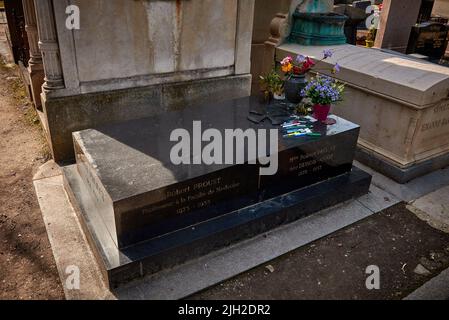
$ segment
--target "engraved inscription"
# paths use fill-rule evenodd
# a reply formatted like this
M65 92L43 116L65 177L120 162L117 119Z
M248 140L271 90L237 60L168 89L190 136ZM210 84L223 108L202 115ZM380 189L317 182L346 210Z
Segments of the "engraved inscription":
M82 175L83 179L88 187L94 195L94 199L99 203L104 203L106 199L106 195L104 191L101 186L101 184L92 173L90 169L88 168L87 161L84 154L77 143L74 143L74 147L76 155L78 166L78 170L82 171Z
M434 108L434 113L437 114L435 113L440 113L446 111L448 111L449 109L449 103L445 102L446 103L443 103L439 105Z
M224 193L229 191L236 190L241 186L241 182L234 182L234 183L222 185L216 185L207 183L205 187L206 188L191 195L187 195L186 197L181 197L175 201L175 205L186 203L187 205L180 208L175 211L179 214L187 213L194 210L206 208L212 204L212 198L219 198L221 193Z
M426 123L422 125L421 131L424 132L431 130L433 130L444 127L449 125L449 117L441 119L440 119Z
M92 174L90 170L84 169L85 173L84 175L85 181L88 186L94 194L96 199L102 201L100 202L105 202L105 195L99 184L95 178Z
M314 152L301 155L297 155L290 157L289 162L289 172L295 174L299 177L312 173L316 173L323 170L323 163L327 163L334 159L336 148L337 147L333 145L318 150Z
M238 174L227 174L229 175L212 178L206 178L190 183L186 186L173 188L165 190L161 200L157 203L146 207L142 210L142 214L146 215L163 211L179 214L185 214L197 210L206 208L220 200L224 200L240 194L246 194L249 187L250 181L241 181Z

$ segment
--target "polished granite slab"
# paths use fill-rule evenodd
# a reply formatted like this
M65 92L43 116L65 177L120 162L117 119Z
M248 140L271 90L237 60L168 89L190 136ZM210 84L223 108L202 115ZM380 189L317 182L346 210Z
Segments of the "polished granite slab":
M337 124L329 126L316 122L312 123L314 132L321 133L320 137L284 137L277 126L268 121L255 123L247 119L249 114L267 114L271 117L285 118L285 111L281 105L266 105L251 97L168 113L158 116L120 123L74 133L74 143L78 171L96 204L96 209L116 245L122 248L210 219L258 202L350 171L359 132L359 126L336 116ZM195 133L193 127L193 121L201 121L202 131L212 127L224 135L227 129L278 129L278 170L274 176L260 176L260 165L248 164L251 156L245 152L245 163L236 165L173 164L170 158L170 151L177 142L170 142L170 136L174 129L182 128L188 131L193 140ZM200 160L201 150L207 143L203 142L199 149L192 147L189 159L191 163Z
M146 274L150 274L279 225L302 217L324 208L368 192L371 177L363 172L353 169L352 165L360 127L335 115L336 124L329 126L314 121L309 124L316 136L286 137L278 124L288 118L284 105L263 105L255 98L249 97L215 104L198 106L157 116L114 124L73 133L76 158L76 164L64 169L65 186L78 213L107 279L112 286ZM242 164L201 164L201 150L208 142L192 148L190 153L183 158L192 164L173 164L170 158L170 151L177 142L169 140L174 129L184 128L193 137L199 133L193 129L193 121L201 121L202 131L213 127L225 136L226 130L271 129L278 133L278 149L269 152L269 140L266 156L275 156L278 161L278 172L272 176L261 175L261 164L251 164L252 155L246 151Z
M170 151L176 143L169 140L174 129L185 128L194 139L193 121L201 121L202 130L213 128L224 134L226 129L280 129L269 121L254 123L247 119L251 113L277 115L285 115L282 106L264 105L254 98L250 97L206 106L202 106L152 117L105 126L74 133L74 143L78 171L96 204L96 209L116 245L121 248L209 219L258 202L350 171L360 127L336 116L337 124L329 126L315 122L312 131L321 133L321 137L305 137L285 138L279 133L277 157L279 164L278 172L273 176L259 176L260 165L249 165L249 155L245 153L245 163L237 165L173 164L170 159ZM201 157L201 148L192 148L189 161L193 163Z

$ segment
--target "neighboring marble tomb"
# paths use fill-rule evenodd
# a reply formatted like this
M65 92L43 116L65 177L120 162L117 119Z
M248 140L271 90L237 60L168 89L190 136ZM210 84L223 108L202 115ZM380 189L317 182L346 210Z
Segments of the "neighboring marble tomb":
M334 112L360 125L359 151L356 158L392 178L403 183L428 172L449 165L449 68L411 58L404 55L387 53L379 50L347 45L329 47L335 52L333 57L321 63L318 67L338 62L343 69L335 77L347 83L347 88L343 102L334 108ZM322 54L323 47L311 46L301 46L294 44L282 44L276 50L276 60L279 61L287 55L303 54L319 58Z

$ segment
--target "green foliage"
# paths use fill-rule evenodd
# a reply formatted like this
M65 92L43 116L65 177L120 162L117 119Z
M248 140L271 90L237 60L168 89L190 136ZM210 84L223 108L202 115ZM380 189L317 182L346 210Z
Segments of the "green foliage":
M377 29L373 27L372 26L369 30L369 31L366 38L367 41L375 41L375 40L377 33Z
M259 80L262 92L264 92L265 96L268 96L274 94L281 95L284 91L284 82L279 74L274 69L264 76L260 76L260 80Z

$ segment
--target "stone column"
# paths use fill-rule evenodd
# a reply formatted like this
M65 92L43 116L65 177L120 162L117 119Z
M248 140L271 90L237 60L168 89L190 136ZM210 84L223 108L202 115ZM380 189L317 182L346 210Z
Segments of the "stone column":
M260 92L259 76L268 73L274 65L274 49L281 41L282 36L280 35L281 23L286 28L288 24L288 13L291 0L279 0L275 1L265 0L255 0L254 20L251 53L252 94L256 94Z
M404 53L406 52L412 26L416 24L422 0L383 0L383 8L380 19L380 25L375 42L375 47L389 49Z
M36 108L41 109L41 102L40 96L42 84L44 83L44 71L43 67L42 58L39 48L39 39L37 25L35 8L34 4L34 0L22 0L24 10L25 22L25 27L27 34L30 51L30 59L28 63L28 70L30 78L31 88L33 100Z
M36 12L39 35L39 48L42 54L43 63L45 75L45 81L42 87L44 91L50 91L64 88L64 83L61 64L59 48L55 23L55 20L52 0L34 0Z
M289 12L281 12L276 14L276 15L271 22L270 27L270 35L268 40L264 43L265 47L264 65L265 65L267 69L263 71L267 72L272 69L275 65L275 51L276 47L280 45L285 39L288 35L289 29Z
M237 10L237 26L236 35L237 35L235 51L235 74L237 75L250 73L251 65L251 47L253 28L255 0L239 0Z

